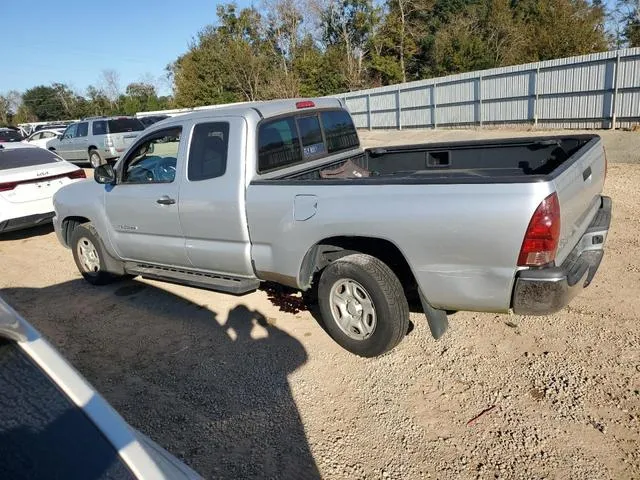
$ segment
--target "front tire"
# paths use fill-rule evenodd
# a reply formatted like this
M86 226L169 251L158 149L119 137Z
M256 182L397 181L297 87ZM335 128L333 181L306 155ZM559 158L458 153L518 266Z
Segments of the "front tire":
M337 343L350 352L363 357L373 357L381 355L395 347L407 333L409 326L409 307L402 285L392 270L379 259L366 254L353 254L338 259L325 268L320 278L318 289L318 297L320 310L325 327L330 335Z
M71 246L73 253L74 260L78 269L86 281L94 285L104 285L114 281L119 277L105 270L105 254L103 248L102 243L96 230L90 222L85 224L77 225L73 231L71 239Z

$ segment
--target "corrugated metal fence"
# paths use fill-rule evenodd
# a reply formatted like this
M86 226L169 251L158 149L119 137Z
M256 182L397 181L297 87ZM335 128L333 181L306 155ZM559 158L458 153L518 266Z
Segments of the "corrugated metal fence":
M529 124L552 128L624 128L640 122L640 47L514 66L505 67L352 92L336 96L344 98L358 128L413 128Z

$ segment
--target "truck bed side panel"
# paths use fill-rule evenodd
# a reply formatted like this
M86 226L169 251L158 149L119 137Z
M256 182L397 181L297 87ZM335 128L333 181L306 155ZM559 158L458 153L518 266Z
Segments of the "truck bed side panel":
M326 238L334 236L364 236L388 240L396 245L408 261L427 299L436 307L450 309L504 312L508 310L517 257L528 222L538 203L551 192L549 182L525 184L445 185L320 185L271 185L264 183L250 185L247 194L247 209L252 245L252 255L258 275L274 276L300 287L299 271L304 256L311 247ZM299 211L294 213L294 203L298 203Z

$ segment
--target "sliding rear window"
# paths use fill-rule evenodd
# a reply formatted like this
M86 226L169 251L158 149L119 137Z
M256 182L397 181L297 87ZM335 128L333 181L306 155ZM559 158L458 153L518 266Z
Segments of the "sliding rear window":
M263 122L259 128L258 153L258 171L262 173L287 167L324 157L329 154L358 147L359 143L355 127L348 112L341 110L329 110L318 112L293 115Z
M325 111L320 114L326 139L327 149L329 153L333 153L344 150L355 148L359 146L359 142L355 126L348 112L341 110L339 111Z

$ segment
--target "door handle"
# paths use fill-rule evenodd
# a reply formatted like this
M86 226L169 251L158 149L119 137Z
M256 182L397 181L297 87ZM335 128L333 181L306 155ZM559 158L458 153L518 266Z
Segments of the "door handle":
M170 196L165 195L156 200L157 203L163 205L171 205L176 203L175 199L168 197Z

